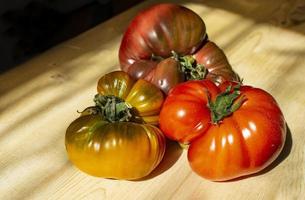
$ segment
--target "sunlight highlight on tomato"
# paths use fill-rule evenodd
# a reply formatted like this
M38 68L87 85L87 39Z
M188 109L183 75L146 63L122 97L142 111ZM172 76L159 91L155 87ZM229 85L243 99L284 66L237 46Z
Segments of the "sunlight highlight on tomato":
M189 144L188 153L188 158L191 168L199 175L207 179L215 181L221 181L230 180L238 177L256 173L267 167L277 158L281 151L285 142L286 134L286 125L284 117L275 99L268 93L262 89L241 85L231 82L225 82L218 87L208 79L201 81L191 81L180 84L173 88L166 99L160 115L160 127L166 136L181 143ZM205 127L200 129L197 127Z
M152 125L158 123L159 114L163 101L163 94L156 86L144 80L133 80L127 73L120 71L116 71L105 75L99 80L97 88L98 92L94 99L96 105L85 109L81 114L81 116L71 123L67 129L65 140L66 148L69 158L74 165L82 171L94 176L108 178L134 180L144 177L151 173L162 160L165 150L165 138L163 134L157 127Z

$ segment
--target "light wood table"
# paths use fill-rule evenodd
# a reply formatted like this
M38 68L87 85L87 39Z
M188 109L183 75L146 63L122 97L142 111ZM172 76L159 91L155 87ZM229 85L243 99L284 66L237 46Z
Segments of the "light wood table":
M141 9L159 1L146 1L82 34L53 48L29 61L7 72L0 75L0 200L31 199L112 199L116 200L129 199L232 199L305 199L305 54L305 23L290 24L289 14L294 16L293 5L284 1L254 1L238 0L224 1L171 1L182 4L198 13L205 21L210 39L223 48L235 70L244 78L244 83L263 88L276 98L285 116L289 129L286 143L283 152L273 165L258 175L236 181L217 183L202 179L190 170L186 157L186 152L181 150L174 142L170 144L164 161L151 176L141 181L120 181L97 178L86 175L73 167L67 158L64 143L65 131L70 122L78 116L77 110L81 110L93 103L92 98L96 91L96 85L98 78L107 72L118 69L118 49L122 34L128 23ZM276 26L281 23L289 27Z

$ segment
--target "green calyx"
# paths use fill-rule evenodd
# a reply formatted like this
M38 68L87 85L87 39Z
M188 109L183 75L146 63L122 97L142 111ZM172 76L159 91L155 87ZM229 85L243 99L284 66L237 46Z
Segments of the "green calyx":
M93 115L100 114L100 109L95 106L92 106L88 107L84 110L80 112L78 111L76 111L82 115L80 116Z
M175 59L179 62L181 67L181 71L185 74L186 80L200 80L204 79L208 72L206 68L201 64L198 64L193 56L189 55L183 56L179 56L176 52L172 51L173 58Z
M123 122L130 121L133 116L132 113L132 107L128 104L122 99L112 95L106 95L96 94L94 98L94 101L96 105L95 108L99 109L99 114L101 114L103 118L110 122Z
M217 96L215 101L213 103L209 98L208 107L210 108L211 114L211 119L213 124L218 124L224 118L230 115L237 110L238 110L244 101L245 100L244 96L240 96L240 85L237 85L232 88L231 84L230 86L226 88L225 92L222 93Z

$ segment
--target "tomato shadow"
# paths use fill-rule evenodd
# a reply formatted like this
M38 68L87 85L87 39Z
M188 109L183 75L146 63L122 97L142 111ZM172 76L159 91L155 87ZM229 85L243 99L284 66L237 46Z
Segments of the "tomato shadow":
M147 176L140 179L134 180L135 181L143 181L154 178L155 177L163 173L173 166L180 157L183 151L183 150L179 144L177 142L167 139L166 142L166 148L164 156L162 160L158 166Z
M259 176L265 174L269 172L279 165L281 163L288 157L291 152L292 147L293 143L291 132L289 127L288 126L287 122L286 124L286 138L285 143L281 152L277 158L268 166L261 171L256 173L240 177L231 180L225 181L223 182L233 182L245 179L247 178Z

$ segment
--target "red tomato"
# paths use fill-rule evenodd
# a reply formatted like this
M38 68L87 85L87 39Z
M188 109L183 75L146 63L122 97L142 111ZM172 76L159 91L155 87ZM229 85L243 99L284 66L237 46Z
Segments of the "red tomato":
M138 79L142 78L154 83L166 93L176 84L191 79L202 79L206 77L216 82L221 82L224 80L239 80L238 76L233 71L226 57L223 52L215 43L208 41L204 22L196 13L189 9L175 4L159 4L148 8L137 15L131 22L124 34L120 47L119 54L119 58L122 70L128 73L133 77Z
M209 95L213 98L219 93L219 89L213 82L209 81L191 81L182 83L173 88L167 97L164 103L160 113L159 123L160 127L167 137L173 140L178 141L181 143L188 143L196 137L204 133L209 126L211 120L210 115L210 111L207 106Z
M191 81L180 84L171 91L168 96L161 111L160 118L160 126L166 136L180 142L189 143L188 158L191 168L199 175L207 179L215 181L223 181L233 179L238 177L255 173L260 171L270 164L278 156L282 149L286 136L286 124L282 113L274 98L268 93L261 89L248 86L238 86L234 83L226 82L218 87L208 79L201 81Z

